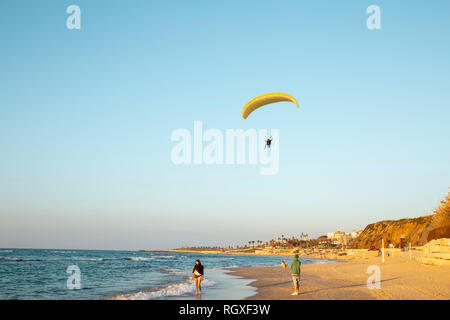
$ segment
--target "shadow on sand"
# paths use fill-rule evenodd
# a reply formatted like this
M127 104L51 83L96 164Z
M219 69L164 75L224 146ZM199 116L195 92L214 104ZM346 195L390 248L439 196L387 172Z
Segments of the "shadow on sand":
M338 289L352 288L353 287L367 286L367 283L361 283L359 284L355 284L339 286L322 288L304 292L300 292L299 295L302 295L314 293L327 290ZM399 278L400 277L396 277L392 278L383 280L380 280L381 283L391 281Z

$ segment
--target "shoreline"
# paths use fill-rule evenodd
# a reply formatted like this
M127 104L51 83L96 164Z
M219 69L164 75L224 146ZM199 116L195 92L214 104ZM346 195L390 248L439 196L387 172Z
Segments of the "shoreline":
M187 278L185 279L162 285L151 287L145 289L112 296L107 298L107 300L151 300L155 299L172 300L245 300L251 299L258 294L258 288L253 285L255 281L254 277L249 278L237 273L238 270L248 270L254 268L281 268L273 265L257 266L249 266L239 267L214 267L208 271L208 276L205 277L206 283L211 282L205 286L206 290L202 296L195 296L190 294L194 289L193 282ZM322 259L307 258L308 262L304 261L304 265L319 265L337 263L341 261L329 261ZM276 255L272 257L285 257L287 256ZM316 260L317 262L310 263L311 260ZM168 252L159 250L157 252Z
M415 260L410 260L406 256L387 257L384 264L380 258L354 259L338 263L322 264L308 264L302 265L300 291L299 296L291 296L293 286L289 269L282 269L280 265L275 267L267 266L229 268L235 276L253 280L249 285L256 288L256 294L245 299L250 300L346 300L416 300L420 299L429 300L450 300L450 266L437 266L427 265ZM380 289L369 289L367 285L368 279L374 272L367 273L369 267L379 267L380 273Z
M104 300L194 300L245 300L255 295L256 289L249 284L253 281L234 275L232 271L226 267L218 267L209 270L208 275L202 283L203 294L198 296L193 294L194 290L194 283L189 277L168 283L130 292L108 296Z
M151 300L155 299L172 300L249 300L257 294L257 288L252 285L254 278L247 278L235 273L237 269L260 268L278 268L273 264L260 266L249 265L240 267L219 266L208 269L207 275L202 285L206 290L201 297L195 296L191 294L194 290L194 283L187 277L176 281L139 290L117 294L107 297L106 300ZM303 265L336 263L339 261L330 261L323 259L306 258ZM177 251L167 251L159 250L151 252L168 253L182 253ZM289 259L287 255L273 255L272 257ZM219 255L226 255L221 253L216 253ZM257 255L260 256L270 256L268 255ZM316 261L311 263L312 259ZM245 254L251 256L251 254Z

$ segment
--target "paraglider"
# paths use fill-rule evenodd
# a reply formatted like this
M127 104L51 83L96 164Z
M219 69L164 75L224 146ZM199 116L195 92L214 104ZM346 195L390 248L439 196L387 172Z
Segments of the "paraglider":
M276 92L278 93L269 93L258 96L246 103L241 112L242 118L246 119L252 112L261 107L270 104L285 101L295 103L299 109L298 101L292 96L288 94L284 93Z
M258 96L246 103L241 112L242 119L246 119L252 112L261 107L269 104L286 101L286 102L290 102L295 103L299 109L298 101L292 96L285 93L278 92L274 93L269 93ZM268 148L270 150L273 138L271 137L265 140L264 149Z

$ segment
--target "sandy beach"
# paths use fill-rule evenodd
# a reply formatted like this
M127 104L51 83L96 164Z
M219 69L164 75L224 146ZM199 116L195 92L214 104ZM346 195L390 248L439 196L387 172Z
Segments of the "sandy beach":
M293 289L289 268L283 270L281 266L271 267L253 267L229 269L236 275L248 279L255 279L249 284L257 288L257 294L247 299L254 300L262 299L275 300L346 299L368 300L441 299L450 299L450 267L427 265L415 260L411 260L406 256L399 256L395 257L387 257L383 264L380 257L375 257L356 259L328 264L311 264L302 266L300 293L298 296L291 296ZM371 274L366 273L367 268L372 265L379 266L381 271L381 289L367 289L367 279Z

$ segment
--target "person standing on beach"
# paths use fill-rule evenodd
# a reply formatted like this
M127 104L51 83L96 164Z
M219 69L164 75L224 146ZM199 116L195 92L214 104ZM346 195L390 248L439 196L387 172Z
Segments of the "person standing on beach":
M201 295L201 282L204 278L204 268L199 259L198 260L197 258L196 263L193 269L193 276L195 283L196 294L200 293Z
M291 294L293 295L298 295L299 293L300 277L300 273L301 263L298 258L299 257L298 254L296 254L292 263L291 264L291 271L292 279L294 283L294 289L295 289L294 293Z

